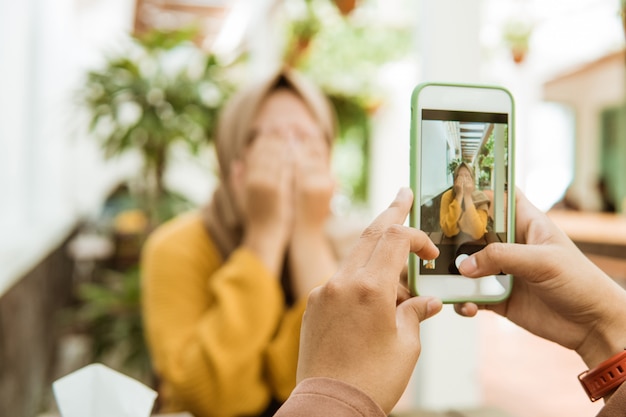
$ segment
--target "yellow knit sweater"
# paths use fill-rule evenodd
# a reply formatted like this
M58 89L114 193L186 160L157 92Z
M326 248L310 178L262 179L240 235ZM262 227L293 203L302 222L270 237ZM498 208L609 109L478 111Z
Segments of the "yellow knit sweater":
M482 209L478 209L473 205L468 206L463 210L460 203L454 198L452 190L448 190L442 196L440 208L440 225L445 236L450 237L455 236L462 232L466 233L474 239L478 239L484 235L487 230L488 214L486 210Z
M245 249L237 249L224 261L204 226L199 213L193 212L179 217L163 225L152 234L145 245L142 260L142 305L146 336L155 370L161 380L160 395L164 411L189 411L197 417L253 415L261 413L273 397L284 402L295 385L300 324L307 300L301 300L291 308L286 308L283 291L278 278L272 275L256 255Z

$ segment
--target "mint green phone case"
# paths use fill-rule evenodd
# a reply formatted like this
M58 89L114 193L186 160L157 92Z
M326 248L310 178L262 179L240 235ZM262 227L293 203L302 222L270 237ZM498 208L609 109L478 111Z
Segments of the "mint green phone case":
M508 153L508 158L507 231L507 243L515 242L515 180L514 176L515 166L515 103L512 95L506 88L491 85L444 83L422 83L415 87L412 93L411 100L410 152L410 186L414 194L414 201L410 216L409 223L411 227L418 227L417 215L421 202L421 197L418 192L419 188L419 169L421 136L418 110L419 106L420 94L425 87L432 86L437 86L461 88L499 89L510 97L511 105L510 119L508 123L509 136ZM450 303L472 302L480 304L493 303L498 303L509 297L512 286L513 277L509 275L509 284L506 293L496 299L485 299L480 297L469 299L460 299L456 298L442 299L443 303ZM409 259L409 271L408 275L409 287L413 295L420 295L417 291L417 281L419 277L416 270L420 261L416 254L411 253Z

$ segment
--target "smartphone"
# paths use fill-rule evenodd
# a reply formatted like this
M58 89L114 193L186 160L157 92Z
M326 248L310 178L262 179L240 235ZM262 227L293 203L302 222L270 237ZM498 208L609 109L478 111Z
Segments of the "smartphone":
M458 268L462 260L493 242L515 242L514 149L514 102L509 90L496 86L426 83L415 87L411 100L410 184L414 194L414 202L410 216L410 225L425 232L439 249L440 255L435 260L425 260L412 253L409 259L409 287L414 295L429 295L438 297L445 303L472 302L481 303L497 303L507 298L511 291L513 276L506 274L469 278L461 275Z

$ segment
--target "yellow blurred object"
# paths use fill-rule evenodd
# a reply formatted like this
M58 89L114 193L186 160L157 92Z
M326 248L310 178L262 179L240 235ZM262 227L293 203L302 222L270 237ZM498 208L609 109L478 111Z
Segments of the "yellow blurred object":
M146 231L148 224L148 219L145 213L141 210L137 209L126 210L119 213L114 219L114 229L117 234L140 234Z

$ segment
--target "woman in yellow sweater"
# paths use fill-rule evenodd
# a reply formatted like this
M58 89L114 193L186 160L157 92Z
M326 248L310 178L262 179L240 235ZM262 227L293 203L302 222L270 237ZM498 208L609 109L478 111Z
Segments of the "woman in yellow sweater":
M142 261L142 301L146 335L156 373L160 381L161 411L188 411L197 417L270 415L289 395L295 384L300 324L309 291L329 277L336 270L336 256L325 228L330 212L329 204L335 184L330 167L330 155L336 124L331 106L319 89L293 71L283 70L262 82L248 87L236 94L223 110L217 127L216 144L221 180L209 205L202 210L182 215L163 225L152 234L145 246Z
M452 188L443 194L440 207L440 224L443 234L448 238L454 238L455 242L460 243L464 241L481 239L487 231L488 211L490 200L485 194L475 189L475 180L472 168L467 163L463 162L454 171L454 183Z

